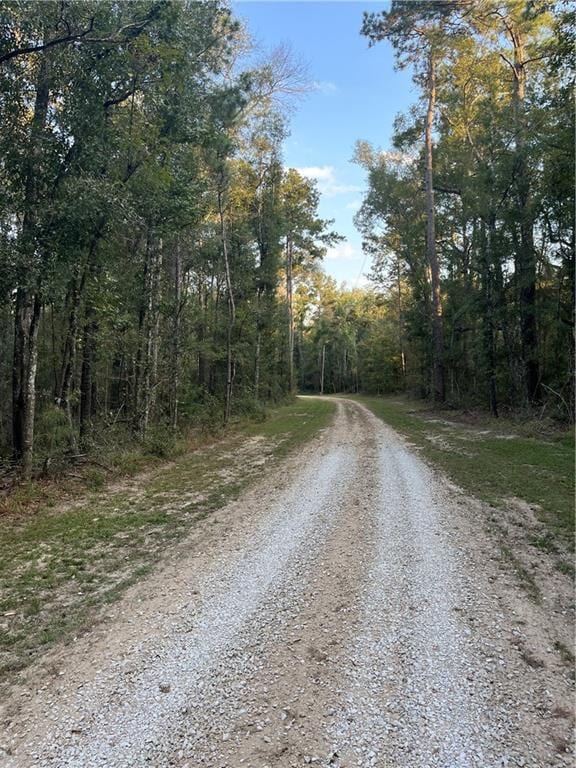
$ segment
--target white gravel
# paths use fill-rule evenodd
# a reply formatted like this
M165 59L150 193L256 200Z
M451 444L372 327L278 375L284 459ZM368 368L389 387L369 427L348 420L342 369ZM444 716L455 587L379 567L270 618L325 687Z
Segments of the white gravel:
M471 645L471 630L460 625L457 612L463 610L469 598L456 555L443 533L440 509L447 506L428 469L403 446L393 433L370 416L379 435L379 513L374 545L376 553L362 596L363 618L350 669L350 685L344 721L339 725L338 736L354 744L357 766L382 765L383 755L392 766L451 768L498 765L488 754L500 740L505 725L487 717L490 693L486 683L486 670L480 666Z
M360 406L340 400L334 426L242 498L217 514L224 528L217 536L204 520L186 556L153 577L120 605L110 626L60 653L61 674L30 692L0 741L0 765L4 768L136 768L140 766L291 768L312 764L342 768L513 768L559 768L572 764L547 738L546 717L554 697L509 645L509 636L520 631L486 581L490 566L479 557L469 531L457 530L462 518L446 487L398 436Z

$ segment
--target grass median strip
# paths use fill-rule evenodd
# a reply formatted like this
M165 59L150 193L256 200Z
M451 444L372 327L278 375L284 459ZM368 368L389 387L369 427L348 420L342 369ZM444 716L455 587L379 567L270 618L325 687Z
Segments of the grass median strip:
M72 637L91 623L102 605L117 599L129 585L150 572L167 547L184 537L198 519L221 507L261 475L263 469L306 442L329 423L334 406L331 402L316 400L299 400L294 403L272 410L265 421L240 423L217 441L155 469L146 476L112 489L108 488L61 507L40 508L34 513L6 517L0 535L0 680L6 681L10 673L24 667L55 641Z

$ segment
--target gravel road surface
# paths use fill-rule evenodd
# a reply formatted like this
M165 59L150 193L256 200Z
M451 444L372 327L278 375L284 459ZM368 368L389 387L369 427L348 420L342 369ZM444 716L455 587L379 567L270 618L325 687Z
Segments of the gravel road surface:
M148 579L131 589L93 631L49 655L33 688L22 686L3 704L0 767L135 768L142 766L190 768L289 768L309 765L355 768L529 768L572 766L569 750L570 712L569 685L550 663L526 663L549 651L545 610L533 606L501 562L473 503L432 472L400 437L359 404L338 399L334 423L298 454L291 456L238 499L199 524L193 535Z

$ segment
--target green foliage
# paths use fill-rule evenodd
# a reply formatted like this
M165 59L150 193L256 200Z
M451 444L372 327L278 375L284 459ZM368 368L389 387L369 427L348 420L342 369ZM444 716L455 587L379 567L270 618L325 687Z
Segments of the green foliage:
M161 459L166 459L171 458L175 455L177 446L174 432L168 428L155 423L148 431L142 445L143 454Z
M255 399L253 393L247 392L243 398L237 398L235 405L235 414L241 418L247 418L257 423L261 423L265 421L267 417L267 408L262 402Z
M62 410L53 406L43 409L38 419L37 426L37 447L40 456L54 457L62 454L69 450L70 446L70 441L73 433Z
M426 223L433 215L436 232L436 250L440 265L440 299L444 332L443 358L448 404L489 407L492 413L521 410L572 421L574 410L574 168L573 49L565 44L574 13L565 3L511 1L467 3L413 3L395 0L387 11L365 14L362 32L371 44L392 43L399 66L411 65L422 98L409 113L398 117L393 140L396 152L383 151L359 141L354 159L367 172L368 188L356 219L366 251L373 259L372 279L386 309L386 319L372 323L379 354L370 346L358 345L360 369L364 359L371 374L363 382L368 391L404 390L429 396L433 374L432 344L433 304L426 245ZM436 64L433 162L435 195L431 214L426 207L424 177L423 116L431 82L427 72L431 60ZM398 377L398 347L405 360L402 378Z
M215 430L221 425L222 419L222 399L207 391L201 390L197 388L188 388L185 394L185 399L183 398L180 403L183 422L193 426L198 426L209 431Z
M318 391L323 388L324 393L369 391L381 393L396 391L406 385L405 347L399 329L403 322L405 288L400 284L400 294L392 292L386 299L373 290L337 288L335 282L321 273L315 273L299 286L297 295L300 332L298 339L301 373L301 388L305 391ZM322 388L322 359L324 359L324 379Z
M312 181L282 167L281 148L288 129L276 100L301 88L298 72L286 51L277 53L258 68L241 71L237 58L245 52L246 35L225 3L131 2L11 2L0 9L0 182L5 193L0 201L0 348L16 350L0 357L0 423L2 453L13 452L27 476L31 470L32 435L36 426L36 470L43 453L91 451L122 433L128 446L138 439L146 453L157 458L172 455L175 436L197 426L214 431L232 413L262 417L265 401L279 401L289 392L286 298L282 293L287 239L291 239L297 264L316 262L336 236L317 215L318 193ZM229 391L230 408L223 405Z

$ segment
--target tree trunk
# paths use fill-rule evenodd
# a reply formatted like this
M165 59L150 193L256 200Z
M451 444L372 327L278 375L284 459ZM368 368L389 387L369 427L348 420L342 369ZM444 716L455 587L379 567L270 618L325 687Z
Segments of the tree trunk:
M150 370L149 381L149 402L146 428L156 409L156 403L158 387L158 363L160 328L161 270L162 272L164 242L162 237L154 241L152 282L151 289L151 295L149 307L150 311L148 333L149 366Z
M436 84L435 65L432 52L429 56L428 81L428 102L425 127L425 157L426 161L425 180L426 195L427 237L427 258L429 266L431 279L433 316L432 321L433 347L433 389L434 399L439 402L445 402L444 334L442 302L440 288L440 275L436 248L435 225L435 210L433 180L433 145L432 136L436 97Z
M493 281L492 272L492 249L491 234L493 230L493 221L489 221L488 234L486 230L486 223L481 221L481 259L481 273L484 304L483 310L483 331L484 353L487 365L488 383L488 397L490 410L493 416L498 417L497 393L496 384L496 369L494 323Z
M538 352L538 335L536 317L536 253L534 243L534 217L530 174L528 166L526 139L525 95L526 77L524 40L519 30L511 28L509 32L514 48L514 112L516 143L515 174L516 188L520 221L520 245L516 260L518 293L520 310L520 332L526 394L529 405L538 402L540 394L540 382Z
M86 308L83 335L83 346L80 388L80 442L85 447L90 441L92 429L92 420L94 409L94 366L96 354L96 341L98 330L98 323L93 303L89 302Z
M49 74L48 57L44 54L40 59L33 116L30 129L30 143L25 174L24 205L20 243L22 257L21 272L21 281L16 290L14 336L14 351L12 371L12 418L13 452L15 460L20 463L23 475L26 479L30 477L32 471L36 393L37 348L38 328L41 311L40 288L37 263L38 251L36 209L41 193L39 187L42 156L42 136L46 123L49 101Z
M260 289L258 289L256 296L256 336L255 351L254 374L254 392L255 400L258 401L260 396L260 378L261 356L262 326L261 309L262 298Z
M139 326L134 399L134 425L140 437L145 438L154 404L156 378L159 325L159 306L158 306L162 257L162 238L157 238L152 224L148 224L142 283L142 296L139 314Z
M15 459L20 462L23 478L29 479L32 471L36 393L35 387L38 355L37 343L41 306L39 294L19 288L16 295L14 356L13 371L13 446Z
M293 307L293 242L289 235L286 242L286 286L288 319L288 378L289 392L292 394L295 388L294 375L294 330Z
M196 327L196 331L198 342L197 367L198 384L203 390L209 390L209 369L204 348L207 334L208 320L208 291L202 276L200 276L198 282L198 295L200 307L199 318Z
M182 309L182 260L179 239L175 244L174 264L173 271L174 301L174 314L172 328L172 337L170 381L170 414L171 424L173 431L177 431L178 421L178 394L180 375L180 344Z
M406 389L406 359L405 352L404 329L404 314L402 300L400 265L400 260L397 258L396 265L396 274L398 303L398 334L400 351L401 371L403 388Z
M300 376L300 386L302 392L305 387L305 373L306 367L304 337L304 322L302 316L299 322L298 345L298 365Z
M324 386L325 364L325 355L326 345L327 344L323 343L321 354L321 366L320 389L320 394L323 395L324 393Z
M70 448L73 453L77 453L77 442L71 404L71 396L72 382L76 359L80 307L86 275L86 266L84 266L80 280L77 276L73 279L70 294L70 304L68 316L68 329L63 351L60 384L57 400L57 404L64 412L70 433Z
M235 364L233 356L232 341L232 336L235 323L235 304L232 285L229 258L226 225L223 202L223 194L221 189L218 190L218 206L222 252L224 259L227 296L228 321L227 324L227 364L224 417L224 423L227 424L230 420L232 404L232 393L235 374Z

